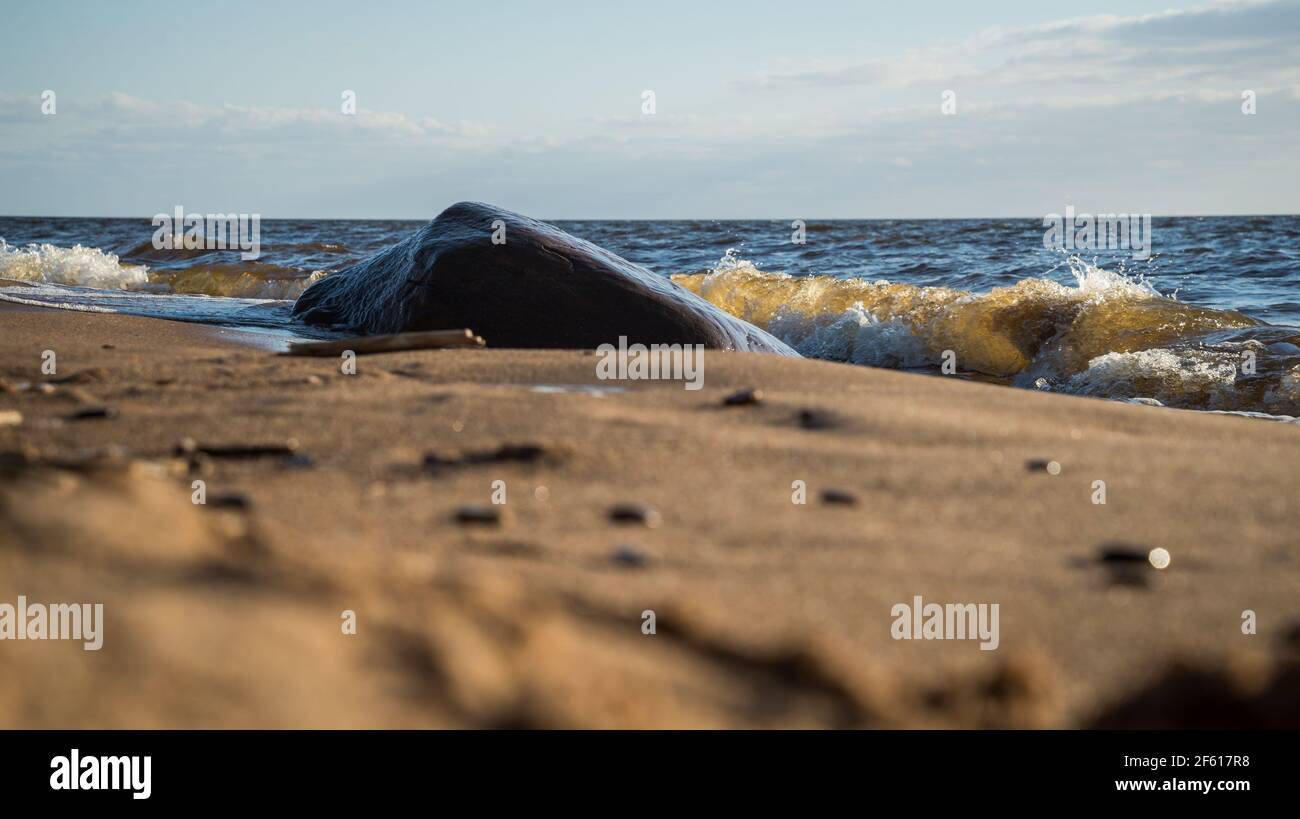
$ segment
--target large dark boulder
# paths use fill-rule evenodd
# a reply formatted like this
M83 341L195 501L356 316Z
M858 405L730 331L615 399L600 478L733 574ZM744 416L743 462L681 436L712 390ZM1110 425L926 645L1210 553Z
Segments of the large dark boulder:
M332 274L309 287L296 302L293 314L306 323L333 326L366 335L437 329L470 328L494 347L594 348L626 336L629 344L702 344L710 348L770 352L794 356L798 354L771 335L723 311L672 282L592 244L530 218L481 203L457 203L403 241L355 265ZM493 244L495 221L504 223L504 244Z

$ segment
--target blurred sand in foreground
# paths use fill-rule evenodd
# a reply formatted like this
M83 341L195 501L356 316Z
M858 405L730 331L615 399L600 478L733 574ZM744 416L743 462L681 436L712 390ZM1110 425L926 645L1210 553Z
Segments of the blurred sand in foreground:
M338 360L280 357L213 330L145 319L0 306L0 584L0 602L103 602L104 648L89 653L74 641L0 641L0 727L677 727L1300 726L1296 648L1300 618L1300 426L1020 391L936 377L753 354L707 353L703 390L685 391L680 382L598 382L592 352L503 350L425 351L360 357L357 375L342 375ZM1000 604L1000 647L982 652L975 641L892 640L890 609L919 595L927 602ZM296 440L296 457L203 455L224 446L279 445ZM1113 558L1157 548L1171 555L1165 570ZM456 521L467 503L501 513L498 523ZM746 387L764 391L761 404L724 407L724 397ZM611 520L612 508L637 504L649 520ZM40 374L42 350L57 352L57 374ZM205 481L208 504L191 503L192 480ZM342 611L356 612L357 634L342 634ZM505 481L506 505L492 507L493 481ZM1257 616L1258 634L1242 634L1243 611ZM807 504L792 503L793 482L805 483ZM1105 481L1106 504L1093 503L1096 480ZM644 612L654 612L655 634L643 634ZM826 503L826 489L857 503ZM110 417L76 417L101 406Z

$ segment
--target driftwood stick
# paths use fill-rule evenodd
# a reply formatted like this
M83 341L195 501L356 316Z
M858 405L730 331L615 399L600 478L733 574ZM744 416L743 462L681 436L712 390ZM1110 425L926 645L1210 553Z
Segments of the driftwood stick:
M299 356L337 356L351 349L357 355L411 350L485 346L484 340L469 329L412 332L384 335L366 336L319 342L292 342L282 355Z

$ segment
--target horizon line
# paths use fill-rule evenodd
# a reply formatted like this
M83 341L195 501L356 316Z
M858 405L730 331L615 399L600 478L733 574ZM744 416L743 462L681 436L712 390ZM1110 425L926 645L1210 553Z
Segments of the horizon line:
M819 222L915 221L1042 220L1051 214L1038 215L948 216L807 217L803 216L717 217L682 216L668 217L528 217L544 222L782 222L801 219L807 223ZM358 222L428 222L437 217L342 217L282 216L266 217L258 214L259 220L274 221ZM1187 218L1236 218L1299 217L1300 212L1255 212L1251 213L1191 213L1149 214L1154 219ZM0 219L67 219L152 221L153 216L67 215L35 214L0 214ZM1077 216L1094 215L1102 212L1076 211ZM207 211L187 211L186 214L206 215ZM1148 214L1124 212L1123 215L1140 216Z

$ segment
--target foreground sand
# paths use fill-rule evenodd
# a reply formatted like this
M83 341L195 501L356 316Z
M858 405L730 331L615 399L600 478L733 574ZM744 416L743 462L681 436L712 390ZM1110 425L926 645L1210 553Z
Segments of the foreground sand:
M502 350L428 351L361 357L357 375L341 375L337 360L279 357L212 330L158 321L0 305L0 413L19 411L22 423L0 426L0 600L103 602L107 618L103 650L89 653L73 642L0 642L0 724L5 727L878 726L1298 725L1295 626L1300 623L1300 427L1021 391L948 379L750 354L708 354L703 391L643 381L595 394L554 385L598 386L591 352ZM992 652L967 641L893 641L890 608L919 594L928 602L999 603L1001 646ZM300 442L300 459L174 457L184 437L205 445ZM507 482L504 525L457 524L458 506L489 503L495 479ZM1117 543L1171 553L1167 570L1104 563L1099 550ZM611 505L645 503L663 514L659 527L610 521ZM191 480L204 479L210 499L241 492L247 507L191 504ZM745 386L765 391L760 406L721 407L722 397ZM855 494L857 506L822 502L829 487ZM86 406L110 406L116 417L71 420ZM57 352L58 374L40 375L41 351ZM357 635L341 634L342 611L357 612ZM1242 611L1257 613L1258 634L1242 635ZM807 505L791 503L794 480L807 483ZM1093 504L1093 481L1106 481L1107 504ZM657 634L642 634L643 611L655 611ZM1054 476L1031 462L1060 463Z

